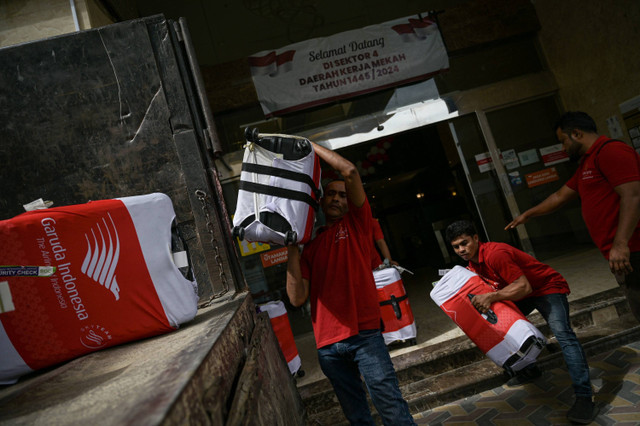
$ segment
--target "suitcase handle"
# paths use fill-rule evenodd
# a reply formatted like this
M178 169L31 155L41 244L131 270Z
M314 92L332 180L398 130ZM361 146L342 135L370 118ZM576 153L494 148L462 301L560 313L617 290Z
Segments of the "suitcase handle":
M483 318L487 320L490 324L496 324L498 320L496 314L490 309L485 313L480 312L477 308L473 307L480 313ZM470 293L468 294L469 300L472 300L475 295Z

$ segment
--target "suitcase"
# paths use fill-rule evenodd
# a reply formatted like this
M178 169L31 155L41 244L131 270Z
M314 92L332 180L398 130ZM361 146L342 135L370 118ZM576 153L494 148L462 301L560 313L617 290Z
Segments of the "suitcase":
M196 282L185 277L184 262L175 262L171 247L177 245L172 230L175 215L171 200L165 194L151 194L27 212L8 220L0 221L0 265L25 265L24 269L0 267L0 383L12 383L26 373L63 362L94 351L122 343L172 331L196 316L198 299ZM29 266L50 270L39 276L29 270ZM182 253L176 253L175 258L184 260Z
M300 377L304 376L304 372L301 368L301 362L295 342L288 317L286 309L282 301L274 301L258 305L259 312L266 312L269 316L271 324L291 374L296 375Z
M319 206L318 202L321 196L320 181L321 177L320 164L311 144L307 139L295 136L267 134L259 134L257 130L248 128L244 131L247 142L243 158L240 186L236 208L233 218L233 236L252 242L258 242L281 245L304 244L311 239L316 213Z
M409 341L412 345L416 344L416 337L417 331L414 317L409 302L399 271L394 266L382 269L374 270L373 273L377 289L381 315L384 326L383 337L387 345L397 341Z
M448 272L436 284L430 295L434 301L492 361L512 374L533 363L547 342L544 335L526 319L513 302L509 301L497 302L491 305L491 310L486 314L481 314L471 303L472 296L490 292L494 289L474 272L460 266L456 266Z

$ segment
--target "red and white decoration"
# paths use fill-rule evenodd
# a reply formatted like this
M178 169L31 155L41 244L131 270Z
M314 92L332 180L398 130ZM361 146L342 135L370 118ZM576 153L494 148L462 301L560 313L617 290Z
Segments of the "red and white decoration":
M276 336L285 359L288 365L291 374L295 374L301 367L301 362L291 328L286 309L282 301L272 301L258 306L261 312L266 312L269 316L272 327Z
M174 261L171 249L171 226L175 215L171 200L164 194L151 194L27 212L8 220L0 221L0 265L35 265L55 267L55 272L49 276L4 276L0 278L0 305L12 308L0 310L0 383L12 383L24 374L111 346L175 330L181 324L193 319L197 311L197 284L184 278Z
M328 37L308 40L290 45L280 49L260 52L248 58L252 76L265 116L274 116L412 82L424 80L449 68L449 62L446 50L436 23L429 19L416 16L402 18L387 22L341 33Z
M509 369L515 372L534 362L546 342L544 335L524 317L513 302L507 301L497 302L491 305L493 320L486 314L480 314L471 303L469 295L485 294L494 289L474 272L460 266L456 266L445 274L430 293L432 299L493 362L502 367L509 361ZM538 344L525 345L532 340Z
M379 302L385 302L380 308L383 323L385 328L383 333L383 337L387 345L396 341L412 339L416 337L417 331L415 321L400 274L396 268L392 267L373 271L374 278L378 294L378 298ZM402 299L397 302L396 309L389 303L395 299ZM396 310L401 314L399 319Z

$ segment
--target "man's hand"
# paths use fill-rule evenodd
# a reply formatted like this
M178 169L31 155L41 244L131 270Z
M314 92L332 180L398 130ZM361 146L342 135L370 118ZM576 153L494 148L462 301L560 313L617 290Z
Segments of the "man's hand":
M630 263L630 250L627 244L616 244L615 241L609 253L609 264L611 272L615 274L622 275L626 275L632 272L633 270Z
M475 295L471 301L474 307L481 313L485 313L489 310L491 305L494 301L494 297L497 293L491 292L489 293Z
M526 223L529 219L529 218L526 213L526 212L522 214L513 219L504 229L505 230L513 229L517 226Z

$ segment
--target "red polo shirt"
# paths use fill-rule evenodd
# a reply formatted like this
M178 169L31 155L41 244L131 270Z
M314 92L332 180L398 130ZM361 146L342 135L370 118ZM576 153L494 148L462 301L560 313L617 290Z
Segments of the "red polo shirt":
M492 242L480 243L479 248L478 263L469 262L469 269L492 282L497 289L502 289L524 274L534 291L526 297L536 297L553 293L569 294L570 290L566 281L557 271L526 253L507 244Z
M377 249L376 241L381 240L379 239L384 239L384 235L382 231L379 223L377 219L373 219L371 222L372 226L373 246L371 252L371 268L372 270L378 267L383 261Z
M372 219L370 205L366 200L362 207L358 208L350 203L348 213L339 221L328 227L321 228L315 238L305 246L301 258L301 267L302 277L310 281L310 295L311 317L316 343L318 348L340 341L357 334L361 330L380 328L381 319L377 292L371 269L371 258L372 242L371 223Z
M613 188L628 182L640 180L640 156L629 146L622 142L614 141L599 149L609 138L601 135L584 155L576 172L566 184L570 188L579 193L581 200L582 215L593 241L607 259L617 230L619 215L619 202L620 198ZM640 222L636 227L629 244L631 252L640 251Z

